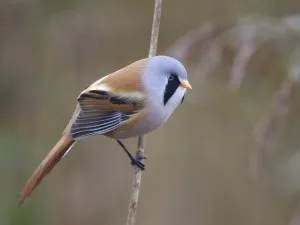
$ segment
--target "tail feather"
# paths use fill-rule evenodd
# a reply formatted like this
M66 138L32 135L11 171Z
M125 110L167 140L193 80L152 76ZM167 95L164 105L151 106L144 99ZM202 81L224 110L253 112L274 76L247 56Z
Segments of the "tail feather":
M33 191L39 184L42 180L64 156L71 148L75 142L71 137L70 135L64 135L52 149L30 177L26 183L20 194L20 200L19 204L21 205L31 194Z

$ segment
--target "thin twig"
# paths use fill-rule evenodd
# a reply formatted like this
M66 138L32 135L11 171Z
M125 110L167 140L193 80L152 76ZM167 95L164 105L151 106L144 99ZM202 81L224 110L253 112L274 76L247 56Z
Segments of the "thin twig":
M138 167L134 167L134 176L133 180L131 197L127 219L126 225L134 225L137 209L138 200L140 189L141 184L142 172ZM149 57L155 56L157 51L157 45L159 33L160 19L161 18L162 2L164 0L155 0L155 4L154 11L152 28L150 45L149 52ZM140 136L138 139L138 149L136 153L136 157L142 156L144 155L145 141L145 136Z
M250 61L256 49L255 39L257 31L257 27L256 27L252 25L247 25L240 28L242 29L238 34L240 40L239 43L240 46L238 50L233 63L230 81L229 83L231 87L238 88L240 87L241 83L245 76L246 72L246 68Z
M163 0L155 0L155 4L153 20L151 38L149 50L149 57L155 56L157 51L157 45L159 33L160 21L162 8L162 4Z

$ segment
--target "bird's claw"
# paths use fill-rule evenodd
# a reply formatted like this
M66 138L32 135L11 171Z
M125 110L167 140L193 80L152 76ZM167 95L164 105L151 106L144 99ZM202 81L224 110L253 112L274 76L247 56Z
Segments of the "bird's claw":
M137 156L135 158L136 160L141 161L147 159L147 157L145 155L141 154L137 154Z
M131 165L136 166L142 170L145 170L145 166L143 162L141 161L148 158L143 155L139 155L137 156L133 159L132 158Z

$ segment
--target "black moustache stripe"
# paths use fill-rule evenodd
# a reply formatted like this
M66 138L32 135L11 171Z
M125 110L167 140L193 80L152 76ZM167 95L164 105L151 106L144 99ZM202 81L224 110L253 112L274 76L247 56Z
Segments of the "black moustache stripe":
M169 100L173 95L176 91L180 84L180 83L179 79L177 75L170 75L174 78L172 79L168 79L168 82L165 89L164 98L164 105L166 105Z
M182 104L184 100L185 94L182 98L180 105L181 104Z

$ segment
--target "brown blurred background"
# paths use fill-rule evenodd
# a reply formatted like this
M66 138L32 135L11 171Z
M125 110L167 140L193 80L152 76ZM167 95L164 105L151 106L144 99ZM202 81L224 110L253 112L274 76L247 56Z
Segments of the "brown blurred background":
M300 158L298 150L300 145L300 110L299 106L300 90L297 86L298 66L298 45L300 25L299 13L300 1L296 0L229 0L225 1L165 0L163 7L159 48L159 54L173 54L186 64L193 90L188 93L183 105L177 110L165 126L147 136L146 154L148 158L143 178L136 225L183 225L267 225L300 224L298 216L298 205L300 190ZM84 87L103 76L138 59L147 57L154 1L78 0L0 0L0 225L68 225L97 224L114 225L125 224L131 188L133 169L125 155L115 142L103 137L94 137L80 142L56 168L22 207L17 208L18 194L27 178L57 140L72 114L78 95ZM249 167L254 154L256 161L263 160L258 177L252 178ZM136 140L125 141L133 153L136 149ZM189 39L185 36L200 29L200 35ZM192 42L192 48L185 49Z

